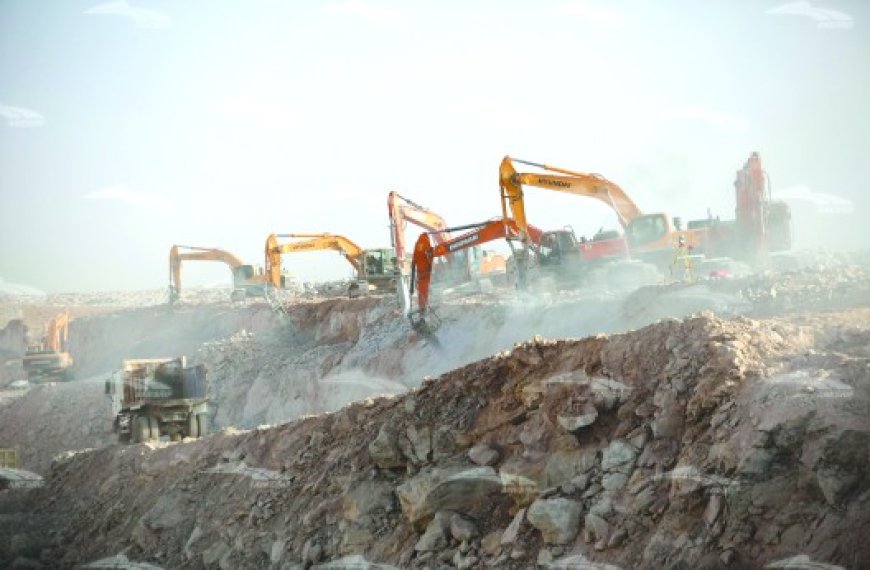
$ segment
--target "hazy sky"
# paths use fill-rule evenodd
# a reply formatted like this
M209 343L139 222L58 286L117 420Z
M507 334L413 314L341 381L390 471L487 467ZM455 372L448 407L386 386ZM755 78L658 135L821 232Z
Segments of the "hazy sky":
M167 284L167 254L172 243L222 247L259 264L267 233L327 231L346 235L364 247L389 246L386 194L393 189L440 212L451 224L467 224L499 215L498 164L504 154L605 175L625 188L645 211L665 211L688 218L704 217L708 207L724 218L734 217L733 175L754 149L760 151L774 189L793 202L797 243L812 246L822 237L832 244L870 247L867 168L870 163L870 4L863 1L498 1L393 2L378 0L295 1L133 0L111 2L0 0L0 278L50 291L150 288ZM530 188L526 193L529 221L547 229L571 224L579 235L617 224L609 209L590 200ZM349 266L333 252L285 255L285 266L304 280L349 275ZM185 265L186 285L230 281L224 266L199 262Z

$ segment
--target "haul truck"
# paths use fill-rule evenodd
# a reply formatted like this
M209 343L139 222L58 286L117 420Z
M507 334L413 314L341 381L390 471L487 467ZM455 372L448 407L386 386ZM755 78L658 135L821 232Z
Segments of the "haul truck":
M156 441L164 434L174 441L187 437L199 438L208 433L209 423L206 370L203 365L187 367L184 356L172 358L124 360L120 371L106 382L106 392L112 399L117 411L114 422L114 429L121 443Z

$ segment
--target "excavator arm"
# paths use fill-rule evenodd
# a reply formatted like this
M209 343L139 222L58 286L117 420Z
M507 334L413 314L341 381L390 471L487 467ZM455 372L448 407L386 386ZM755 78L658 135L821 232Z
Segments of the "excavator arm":
M417 331L426 326L424 320L428 308L429 294L429 287L433 263L435 258L447 255L501 238L519 238L520 232L518 224L513 219L495 219L478 225L472 231L464 233L450 240L433 246L428 233L421 233L415 244L412 261L410 291L412 296L416 290L417 296L418 310L410 315L412 325ZM540 240L541 232L533 226L529 229L533 236Z
M243 261L231 253L222 249L179 245L173 245L170 250L169 260L170 282L170 297L171 301L177 300L181 292L181 271L182 261L202 260L207 261L219 261L225 263L235 274L235 270L244 265Z
M281 275L281 256L286 253L309 251L334 250L340 252L353 267L359 275L362 269L361 256L365 251L349 239L340 235L325 233L293 233L291 234L269 234L266 243L266 273L270 284L275 287L280 287ZM280 244L278 238L308 238L303 240Z
M446 232L447 226L444 218L421 205L392 191L388 194L388 209L390 220L392 243L396 253L396 257L401 266L406 270L411 260L406 258L407 249L405 234L408 222L415 224L428 232L432 232L436 243L444 243L452 237Z
M513 217L519 228L524 242L529 240L522 185L532 186L594 198L606 204L614 210L621 225L625 228L632 220L642 216L642 212L629 196L616 184L597 174L584 173L517 159L506 156L501 163L499 171L499 180L501 191L502 212L504 218ZM518 173L514 167L514 162L547 171L544 173Z
M43 343L46 348L60 352L65 350L68 343L69 317L69 313L65 311L59 314L49 322Z

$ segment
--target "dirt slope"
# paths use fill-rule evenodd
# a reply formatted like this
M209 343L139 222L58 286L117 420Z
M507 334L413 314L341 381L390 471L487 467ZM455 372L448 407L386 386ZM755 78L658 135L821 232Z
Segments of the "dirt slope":
M792 320L721 320L710 315L662 322L628 334L564 341L537 340L445 374L402 396L355 403L339 411L271 428L238 433L231 430L192 443L113 447L78 455L56 467L35 501L34 513L53 519L53 543L39 554L45 564L67 566L119 554L165 567L303 567L352 555L395 567L527 568L539 563L582 567L581 558L628 568L749 568L799 555L853 569L869 559L870 495L870 383L866 309L857 322L849 315L812 316L816 330Z

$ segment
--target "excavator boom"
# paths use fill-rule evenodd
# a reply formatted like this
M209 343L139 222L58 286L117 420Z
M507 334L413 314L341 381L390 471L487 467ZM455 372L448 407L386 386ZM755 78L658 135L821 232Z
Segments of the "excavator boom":
M340 235L325 233L292 233L290 234L269 234L266 243L266 273L270 284L276 288L281 286L281 266L280 259L283 254L295 252L333 250L340 252L359 275L362 269L361 257L365 251L351 240ZM291 238L295 239L304 238L304 241L298 241L280 244L277 238Z
M417 316L421 319L425 316L428 306L430 280L434 258L444 256L488 242L503 238L520 238L520 232L518 224L513 219L497 219L474 225L474 230L462 234L448 241L438 244L433 247L428 232L421 233L416 242L412 260L410 292L412 296L416 288L418 306ZM529 231L540 240L541 233L539 229L532 226Z
M170 250L169 261L170 283L170 301L173 302L179 298L181 291L181 270L183 261L218 261L227 265L233 273L234 286L237 285L239 268L248 267L240 258L225 250L214 248L180 245L173 245Z
M406 258L407 250L405 235L408 221L430 232L438 232L433 234L436 243L443 243L451 238L450 233L446 232L447 224L444 218L421 205L400 195L396 191L391 191L388 196L388 209L390 220L392 244L395 250L397 259L401 266L406 269L411 260Z
M522 186L527 185L594 198L606 204L614 210L621 225L625 228L633 220L643 215L640 209L618 185L597 174L584 173L533 162L516 159L506 156L502 161L499 169L503 217L509 218L508 209L520 228L525 238L527 224ZM514 167L514 163L530 166L557 174L537 173L518 173Z

